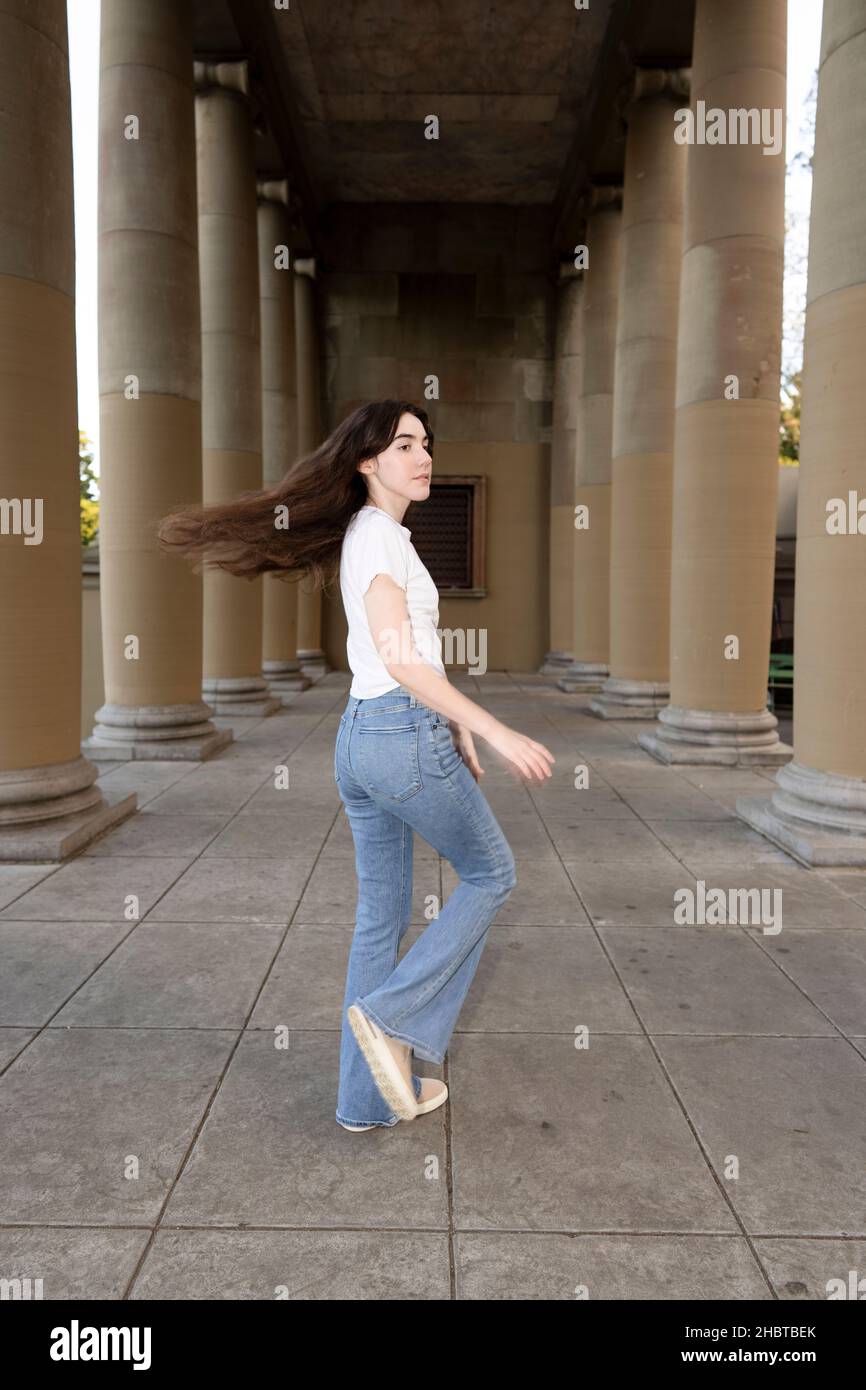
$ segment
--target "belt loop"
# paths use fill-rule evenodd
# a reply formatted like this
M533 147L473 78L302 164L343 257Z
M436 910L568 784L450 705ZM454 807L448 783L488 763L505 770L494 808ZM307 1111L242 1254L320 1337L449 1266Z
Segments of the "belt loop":
M410 697L410 708L416 708L418 703L417 698L413 693Z

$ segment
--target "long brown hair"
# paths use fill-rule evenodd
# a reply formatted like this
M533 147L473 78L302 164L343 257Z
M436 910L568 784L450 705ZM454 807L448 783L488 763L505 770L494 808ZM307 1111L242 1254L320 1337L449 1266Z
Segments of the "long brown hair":
M390 399L368 403L353 410L313 452L294 463L278 484L259 491L242 493L226 503L187 505L163 517L158 530L161 549L201 560L234 575L251 579L268 571L292 580L308 575L316 588L324 588L337 576L344 533L352 517L368 499L364 475L357 471L360 462L378 456L393 442L401 416L407 412L417 417L428 436L428 452L433 453L433 434L425 411L412 403ZM288 520L286 527L277 526L278 517Z

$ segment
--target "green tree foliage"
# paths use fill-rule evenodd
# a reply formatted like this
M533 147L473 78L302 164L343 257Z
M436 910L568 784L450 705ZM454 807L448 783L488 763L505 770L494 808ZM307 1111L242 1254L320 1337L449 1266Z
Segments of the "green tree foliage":
M91 450L91 443L83 431L79 430L80 521L82 546L90 545L98 529L99 503L93 492L98 480L93 470L93 456Z
M801 371L796 371L783 385L781 395L780 430L779 461L781 465L796 466L799 462L801 394Z

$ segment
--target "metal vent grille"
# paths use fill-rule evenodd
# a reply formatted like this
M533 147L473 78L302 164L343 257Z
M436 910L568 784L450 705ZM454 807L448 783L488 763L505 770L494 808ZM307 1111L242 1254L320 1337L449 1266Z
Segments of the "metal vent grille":
M473 585L473 524L474 486L470 483L443 482L433 484L428 500L422 504L413 504L404 518L412 533L412 542L438 589L471 589Z

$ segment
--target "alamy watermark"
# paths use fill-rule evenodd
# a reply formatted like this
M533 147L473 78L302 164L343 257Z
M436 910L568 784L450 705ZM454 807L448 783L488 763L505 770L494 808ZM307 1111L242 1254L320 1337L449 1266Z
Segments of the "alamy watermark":
M483 675L487 669L487 630L470 628L462 629L436 628L435 632L441 646L443 664L465 666L474 674ZM424 631L414 634L409 623L404 623L401 630L390 628L381 630L379 652L381 658L386 665L398 665L429 664L435 653L427 650L430 644ZM424 652L418 651L423 644Z
M782 928L782 890L778 888L707 888L705 881L698 879L695 888L683 887L674 892L674 922L679 925L761 925L765 935L778 934Z
M24 535L24 545L40 545L43 538L43 498L0 498L0 535Z
M763 145L763 155L778 155L783 148L784 128L784 114L782 108L707 108L706 101L698 100L694 110L689 107L677 109L674 114L675 125L674 138L678 144L705 144L709 145L736 144Z

